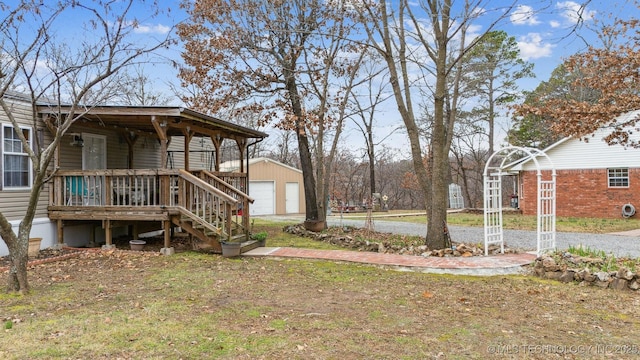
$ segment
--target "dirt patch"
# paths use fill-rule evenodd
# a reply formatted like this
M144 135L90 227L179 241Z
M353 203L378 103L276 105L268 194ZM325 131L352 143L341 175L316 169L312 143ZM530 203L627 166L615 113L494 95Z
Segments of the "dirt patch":
M29 257L29 265L35 265L53 261L64 260L79 252L96 251L100 251L101 247L89 248L78 248L63 247L59 248L49 248L40 250L37 255L33 257ZM192 250L197 248L196 244L190 237L178 235L173 238L171 244L177 252L182 252ZM160 249L164 247L164 238L161 236L144 238L145 244L142 251L138 252L155 254L160 252ZM114 239L113 243L118 250L125 251L131 251L129 241L132 239L129 237L122 237ZM0 271L6 270L10 265L9 256L0 257Z

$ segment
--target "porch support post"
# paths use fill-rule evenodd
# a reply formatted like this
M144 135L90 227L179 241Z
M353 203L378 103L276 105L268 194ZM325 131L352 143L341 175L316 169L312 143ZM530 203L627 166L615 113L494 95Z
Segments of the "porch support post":
M64 237L63 220L61 219L59 219L56 221L57 225L57 246L60 247L64 246Z
M190 161L189 163L190 155L190 143L193 137L194 133L193 130L192 132L188 126L187 128L183 129L184 139L184 164L185 170L190 171Z
M164 220L163 222L164 236L164 247L159 251L164 255L171 255L175 254L175 249L169 245L171 245L171 221L169 220Z
M112 232L111 223L109 219L107 219L103 221L103 227L105 231L105 238L106 244L102 246L102 249L111 249L115 248L115 246L112 242Z
M160 141L161 149L160 148L161 154L161 167L166 169L168 157L167 153L168 145L167 129L168 125L166 119L159 121L154 114L151 118L151 122L155 129L157 134Z
M245 173L245 165L244 161L247 148L247 140L246 138L242 138L240 139L236 139L236 141L239 151L239 157L240 165L239 170L241 173Z
M211 136L211 138L213 145L215 149L215 162L214 169L216 172L220 171L220 149L221 143L223 140L220 135L221 134L216 134L215 136Z
M138 135L132 132L130 133L123 133L122 135L124 138L128 146L128 169L133 169L134 164L133 159L134 151L134 147L136 142L139 137Z

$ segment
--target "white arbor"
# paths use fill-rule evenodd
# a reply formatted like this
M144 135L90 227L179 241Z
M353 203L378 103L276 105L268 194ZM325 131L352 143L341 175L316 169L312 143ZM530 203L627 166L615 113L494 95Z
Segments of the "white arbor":
M488 245L493 244L500 244L502 253L504 253L503 221L502 212L502 176L514 174L508 170L514 166L514 155L524 153L528 155L518 160L516 164L522 164L529 161L533 161L536 167L537 185L537 254L539 255L546 251L556 249L556 172L551 160L543 151L533 148L511 146L500 149L490 156L486 164L483 176L484 180L484 236L485 256L488 255ZM545 157L546 162L550 165L548 169L542 169L538 160L541 156ZM550 179L543 180L542 170L550 170Z

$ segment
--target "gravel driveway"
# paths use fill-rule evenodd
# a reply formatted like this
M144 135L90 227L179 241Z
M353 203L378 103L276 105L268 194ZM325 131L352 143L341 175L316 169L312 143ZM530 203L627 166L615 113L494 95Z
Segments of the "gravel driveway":
M581 245L611 253L618 257L631 257L636 258L640 257L640 237L624 235L556 232L556 248L561 249L566 249L571 245L576 246ZM418 224L375 219L374 226L376 231L421 236L426 235L426 224ZM536 231L512 230L503 229L505 244L509 247L532 251L536 251ZM480 227L449 226L449 231L454 242L471 242L475 243L484 241L484 229ZM364 220L341 220L336 217L331 217L328 221L329 226L339 226L340 224L361 227L365 226Z
M571 246L583 245L593 249L602 250L608 254L612 253L617 257L625 257L640 258L640 231L626 233L629 235L609 234L599 234L560 232L556 232L556 247L563 250ZM418 224L396 221L389 221L374 219L375 231L402 234L422 236L426 236L426 224ZM521 249L527 251L536 251L536 231L512 230L504 229L504 235L505 243L508 247ZM484 229L479 227L448 226L453 242L469 242L476 243L484 241ZM328 225L333 226L346 225L358 227L365 227L365 219L341 219L337 216L329 216ZM264 216L270 220L303 221L304 216Z

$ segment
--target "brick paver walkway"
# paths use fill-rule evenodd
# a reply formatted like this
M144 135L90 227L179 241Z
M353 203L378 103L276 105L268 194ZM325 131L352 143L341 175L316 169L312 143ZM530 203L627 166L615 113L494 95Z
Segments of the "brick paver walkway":
M513 274L522 272L522 267L532 263L537 255L528 253L467 257L428 257L367 252L340 250L320 250L284 247L263 247L241 254L245 256L261 256L281 258L294 258L317 259L344 261L385 266L406 270L439 273L482 275Z

